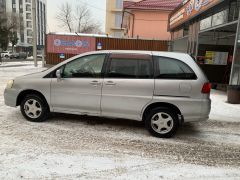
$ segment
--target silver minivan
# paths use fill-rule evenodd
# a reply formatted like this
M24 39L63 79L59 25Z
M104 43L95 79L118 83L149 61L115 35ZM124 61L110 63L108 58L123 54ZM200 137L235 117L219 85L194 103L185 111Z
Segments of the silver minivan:
M143 121L151 134L158 137L172 137L181 123L186 122L207 120L209 116L211 106L210 93L211 86L207 78L192 57L188 54L168 52L132 51L97 51L95 52L90 52L76 56L42 72L19 77L9 81L4 93L5 104L12 107L20 106L21 111L23 115L27 120L35 122L41 122L46 120L50 112L55 112L84 115L96 116Z

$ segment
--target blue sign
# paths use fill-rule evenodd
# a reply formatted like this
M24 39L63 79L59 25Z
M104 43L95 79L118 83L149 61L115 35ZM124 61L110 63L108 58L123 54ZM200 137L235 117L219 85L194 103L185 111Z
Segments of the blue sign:
M66 54L63 53L59 54L60 59L65 59L65 55Z
M102 44L103 43L99 42L97 44L97 49L100 50L102 49Z

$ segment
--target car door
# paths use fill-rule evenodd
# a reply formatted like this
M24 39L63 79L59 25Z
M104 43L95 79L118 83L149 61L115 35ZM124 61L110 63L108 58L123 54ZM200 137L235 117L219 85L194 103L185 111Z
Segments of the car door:
M62 77L61 79L53 78L51 84L51 102L53 110L57 112L64 112L85 114L98 115L100 114L100 109L101 93L102 85L103 81L102 74L103 65L105 60L106 54L95 54L81 57L74 60L61 67Z
M152 59L150 55L135 54L112 54L109 59L103 85L102 94L101 108L103 116L107 116L140 120L141 116L141 112L143 108L146 104L152 100L153 94L154 85L153 74L153 66Z

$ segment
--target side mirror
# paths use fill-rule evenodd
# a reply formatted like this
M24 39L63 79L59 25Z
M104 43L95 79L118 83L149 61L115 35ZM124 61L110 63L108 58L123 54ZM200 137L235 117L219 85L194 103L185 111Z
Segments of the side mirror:
M61 69L58 69L56 72L56 77L59 79L63 78L62 77L61 73Z

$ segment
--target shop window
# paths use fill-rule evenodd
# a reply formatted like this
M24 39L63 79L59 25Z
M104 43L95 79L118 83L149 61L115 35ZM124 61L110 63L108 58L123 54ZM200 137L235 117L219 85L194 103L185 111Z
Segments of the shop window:
M216 26L227 22L228 11L226 10L224 10L220 12L213 15L212 20L212 26Z
M234 21L238 19L239 14L240 0L234 0L236 1L232 1L229 6L229 11L228 20L229 22Z

